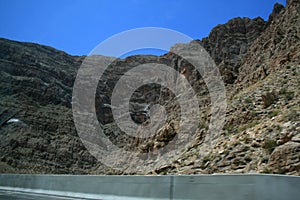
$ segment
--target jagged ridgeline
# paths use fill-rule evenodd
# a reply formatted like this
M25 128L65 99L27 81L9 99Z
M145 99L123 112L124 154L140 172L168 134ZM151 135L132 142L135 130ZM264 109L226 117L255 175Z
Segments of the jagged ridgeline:
M210 116L210 99L208 91L202 78L190 64L174 54L168 53L162 56L138 55L116 60L108 68L99 82L95 99L98 120L110 140L115 144L130 151L148 152L166 145L176 136L176 129L178 125L180 105L176 101L176 96L166 88L156 84L149 84L136 89L130 100L130 117L138 124L149 123L149 110L152 105L159 104L165 106L168 117L164 126L153 138L147 140L126 136L116 125L111 113L111 94L116 83L123 74L136 66L146 63L165 64L187 77L197 94L200 106L199 127L194 139L178 159L168 165L143 173L152 174L160 174L244 173L252 172L267 173L278 173L300 175L300 101L299 97L300 79L300 4L299 0L288 0L286 7L276 4L267 22L260 18L236 18L214 28L206 39L192 41L203 45L218 66L226 86L227 96L227 109L225 126L206 156L200 158L199 151L205 136ZM77 134L73 120L72 109L72 91L77 71L85 57L73 56L46 46L36 44L0 39L0 173L58 173L81 174L122 174L123 172L114 170L97 161L86 149Z

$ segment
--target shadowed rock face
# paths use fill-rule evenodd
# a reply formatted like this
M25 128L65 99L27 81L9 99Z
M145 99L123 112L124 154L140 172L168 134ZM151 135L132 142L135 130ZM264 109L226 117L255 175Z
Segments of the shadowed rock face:
M278 3L276 3L273 8L273 10L271 14L269 15L268 24L272 23L272 21L276 19L281 12L284 12L285 7L282 5Z
M59 104L70 107L72 88L77 69L81 63L82 57L73 57L61 51L56 50L50 47L43 46L30 43L22 43L1 39L0 42L1 76L1 96L12 94L22 99L22 96L31 98L35 102L44 105L51 103L56 105Z
M214 28L208 37L194 42L201 44L209 53L219 68L227 89L228 101L225 127L206 157L199 157L198 152L205 136L210 116L210 98L204 80L191 64L171 52L161 56L139 55L115 60L105 72L103 78L98 84L95 101L98 120L108 138L119 147L140 152L150 152L165 146L175 137L178 125L180 107L171 91L154 84L144 86L136 90L130 100L131 118L138 124L149 124L149 117L145 107L160 104L165 106L168 117L165 124L151 140L129 137L122 132L115 123L111 111L111 97L114 86L123 74L141 64L149 63L164 64L174 69L186 77L198 95L201 115L199 126L193 140L182 154L181 158L168 165L145 173L152 174L184 173L188 174L201 173L238 173L257 172L280 173L300 175L299 147L300 127L299 73L300 4L298 0L289 0L286 8L279 4L275 5L268 21L262 19L236 18ZM77 71L85 57L71 56L65 53L46 46L0 39L0 172L25 173L121 174L122 173L109 168L100 163L86 150L76 132L72 114L72 91ZM176 44L173 48L180 47Z
M95 163L95 159L87 153L85 149L77 135L72 119L71 106L72 87L76 74L77 69L80 65L83 58L71 56L61 51L48 47L30 43L23 43L2 39L1 38L0 43L0 111L1 127L0 131L1 143L1 162L3 165L0 170L5 172L36 173L86 173L86 169ZM11 116L22 121L22 123L5 123Z
M212 57L215 61L223 75L225 83L232 84L236 80L238 73L239 68L241 65L243 58L248 51L249 48L256 38L265 30L266 26L266 22L261 18L259 17L254 19L244 18L235 18L231 20L227 23L223 25L219 25L213 29L208 37L203 39L201 43L206 50L210 53Z

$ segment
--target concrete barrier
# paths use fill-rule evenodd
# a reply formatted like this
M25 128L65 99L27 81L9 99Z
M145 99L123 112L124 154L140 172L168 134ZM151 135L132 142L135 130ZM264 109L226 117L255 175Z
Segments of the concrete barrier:
M300 177L288 176L251 174L247 175L201 175L179 176L99 176L65 175L33 175L11 174L2 174L0 177L0 191L12 191L20 193L45 195L61 197L69 197L81 199L126 200L142 199L181 200L179 199L204 200L272 200L296 200L300 199Z

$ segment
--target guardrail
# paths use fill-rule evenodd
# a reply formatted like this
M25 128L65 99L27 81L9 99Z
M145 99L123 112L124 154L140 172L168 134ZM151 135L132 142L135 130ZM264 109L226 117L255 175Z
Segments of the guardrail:
M243 175L200 175L178 176L105 176L83 175L35 175L13 174L2 174L0 177L0 191L13 192L27 194L46 195L63 198L64 197L82 199L124 200L146 199L161 200L177 200L181 199L206 200L296 200L300 199L300 177L294 176L268 175L255 174Z

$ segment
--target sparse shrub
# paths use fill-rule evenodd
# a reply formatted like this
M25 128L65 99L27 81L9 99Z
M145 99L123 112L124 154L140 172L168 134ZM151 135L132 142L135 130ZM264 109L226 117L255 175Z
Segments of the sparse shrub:
M287 170L279 168L276 172L276 174L286 174Z
M265 94L262 94L262 98L263 104L265 108L269 107L271 105L278 99L276 94L273 90L273 92L269 92Z
M280 131L282 130L282 127L280 125L276 125L274 126L275 130Z
M206 163L210 161L211 159L211 155L209 155L211 154L207 155L204 157L203 158L203 162Z
M273 152L277 145L276 141L272 139L268 138L266 138L264 142L264 146L263 147L271 154Z
M273 171L267 168L266 168L260 173L265 174L273 174Z
M259 125L259 122L255 120L256 121L253 121L245 125L238 128L238 132L241 132L248 129L253 127L257 125L258 123Z
M248 163L252 161L252 158L250 156L246 156L245 159L246 162Z
M279 91L279 95L283 95L285 99L289 101L290 100L294 98L294 92L292 91L288 91L287 88L283 88Z
M278 110L273 110L267 115L271 118L276 116L281 112Z
M242 138L242 141L246 144L248 144L252 142L252 140L247 133L246 136L245 134Z
M279 95L282 95L286 93L287 92L287 88L281 88L279 92Z
M233 124L227 122L224 126L224 128L223 128L225 132L226 135L229 135L237 132L237 130Z
M265 157L262 159L262 163L268 163L269 159L268 157Z
M204 157L203 158L202 163L200 167L201 169L205 169L207 166L209 161L212 159L210 154L209 154Z
M249 120L254 119L258 116L258 113L257 112L252 110L253 111L250 111L247 115L248 119L251 119Z
M247 98L243 101L247 104L249 104L253 102L254 101L250 98Z

